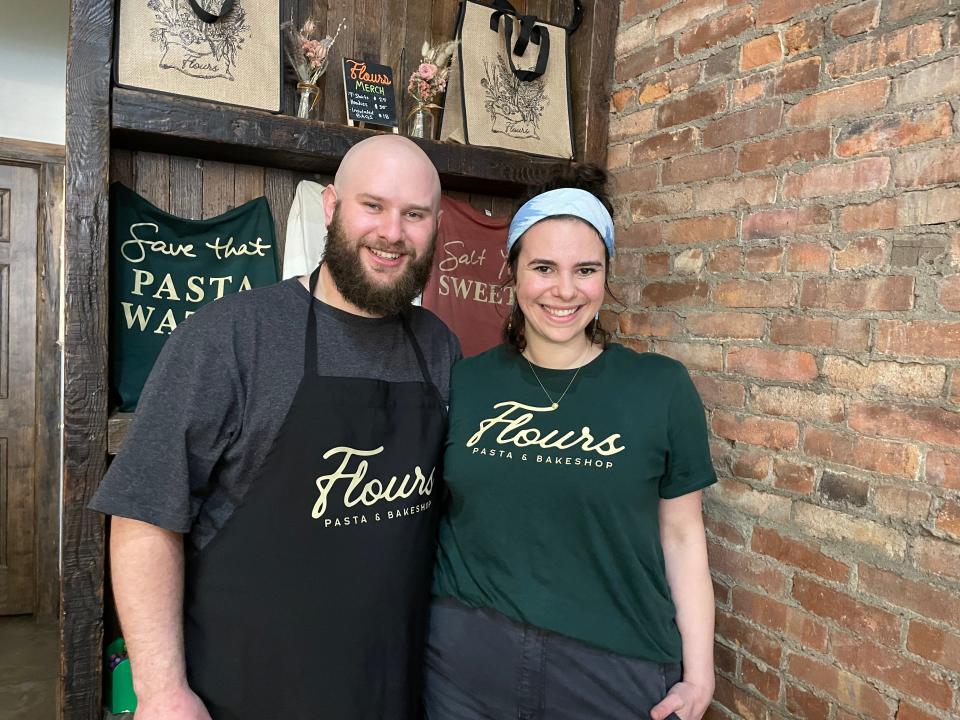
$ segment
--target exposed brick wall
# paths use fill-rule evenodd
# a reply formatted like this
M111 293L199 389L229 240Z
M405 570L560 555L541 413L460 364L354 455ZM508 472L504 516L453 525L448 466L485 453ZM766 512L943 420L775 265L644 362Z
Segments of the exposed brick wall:
M960 96L960 0L749 0L622 0L611 110L608 165L614 176L620 248L614 267L614 290L625 309L606 318L627 345L676 357L688 366L706 402L720 482L706 497L708 535L717 599L717 693L708 717L927 720L960 717Z

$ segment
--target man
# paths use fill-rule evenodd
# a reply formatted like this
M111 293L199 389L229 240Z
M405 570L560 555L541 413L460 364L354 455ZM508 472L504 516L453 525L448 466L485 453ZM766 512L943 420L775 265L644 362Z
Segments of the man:
M355 145L345 156L332 184L323 191L328 238L323 264L310 276L224 298L198 311L171 336L144 390L132 428L91 506L111 516L111 566L116 603L130 656L138 701L137 720L312 718L398 720L418 716L422 645L440 490L439 460L446 422L445 406L450 366L461 354L456 339L435 316L409 304L427 280L439 218L440 181L427 156L408 139L379 135Z

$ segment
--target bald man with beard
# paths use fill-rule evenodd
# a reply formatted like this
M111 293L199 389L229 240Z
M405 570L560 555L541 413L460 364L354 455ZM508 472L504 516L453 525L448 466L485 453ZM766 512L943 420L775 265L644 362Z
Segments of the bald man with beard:
M424 153L408 139L383 134L351 147L323 196L328 235L324 259L312 275L226 297L202 308L171 335L144 389L133 426L90 506L112 517L110 550L114 595L130 658L138 701L137 720L263 720L267 719L402 720L419 716L422 655L436 525L441 496L440 452L445 433L450 368L461 352L455 336L430 312L410 304L428 279L440 213L440 183L435 169Z

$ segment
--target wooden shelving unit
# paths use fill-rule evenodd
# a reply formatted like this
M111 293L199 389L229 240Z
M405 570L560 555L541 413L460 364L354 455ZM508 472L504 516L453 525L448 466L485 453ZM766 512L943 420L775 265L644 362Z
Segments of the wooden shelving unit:
M297 118L289 116L136 90L118 88L114 90L111 114L112 140L115 147L143 150L325 174L335 171L343 154L354 144L378 132L371 130ZM431 141L416 140L436 165L445 189L518 196L529 186L538 184L568 165L568 161L497 149Z

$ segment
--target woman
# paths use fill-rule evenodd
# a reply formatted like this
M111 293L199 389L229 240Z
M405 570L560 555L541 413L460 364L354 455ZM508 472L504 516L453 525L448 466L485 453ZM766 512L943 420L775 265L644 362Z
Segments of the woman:
M508 259L517 300L504 333L508 343L456 365L451 382L451 407L444 473L450 492L449 512L441 522L428 653L425 705L428 720L622 718L700 720L713 693L713 598L700 505L701 489L714 482L702 404L683 365L667 357L611 345L598 319L615 244L610 209L593 192L563 187L535 196L518 211L509 228Z

